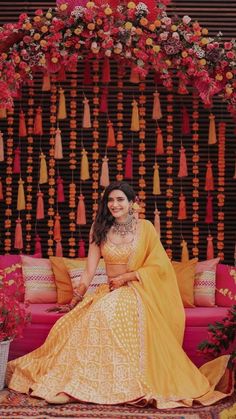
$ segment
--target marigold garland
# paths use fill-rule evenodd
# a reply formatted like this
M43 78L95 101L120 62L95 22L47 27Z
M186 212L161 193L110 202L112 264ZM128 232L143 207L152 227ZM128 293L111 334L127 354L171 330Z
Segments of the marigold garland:
M145 164L146 158L145 154L146 146L145 148L146 127L146 123L145 119L146 113L146 97L145 93L146 85L144 82L139 82L139 89L140 93L139 98L139 123L140 127L139 134L139 163L139 190L138 194L139 202L139 218L145 218L146 206L146 190L145 192L146 184L145 177L146 171Z
M198 227L199 219L199 99L193 94L192 106L193 110L192 115L192 152L193 150L192 159L192 171L193 175L192 180L192 198L193 196L192 205L192 215L193 229L192 227L193 242L192 253L194 257L199 257L199 225Z
M92 215L94 221L98 208L98 202L99 194L98 196L99 182L99 142L98 144L99 136L99 118L98 120L99 112L99 63L97 59L92 62L93 80L93 120L92 124L93 128L92 134L93 138L93 142L92 149L93 147L92 160L92 187L93 191L92 196L93 203L92 205L93 217Z
M4 248L6 253L9 253L11 251L12 243L11 235L12 217L12 184L13 162L13 133L14 113L13 109L9 109L7 113L7 135L8 135L6 143L7 147L7 151L6 153L7 157L6 162L7 167L6 168L6 180L5 178L6 186L6 190L5 194L6 198L5 200L6 204L4 226L5 224L5 231Z
M173 103L174 97L173 99L173 94L167 94L167 124L166 128L167 134L166 161L167 165L166 166L166 174L167 172L166 181L166 240L166 251L170 259L172 259L172 254L173 232Z
M222 260L224 260L224 214L225 189L225 142L226 122L219 122L218 141L218 192L217 196L218 204L218 212L217 235L217 242L218 256Z
M31 253L32 247L32 200L33 168L33 136L34 114L34 85L33 81L28 84L28 97L27 104L28 102L27 111L27 162L26 193L26 251L27 253Z
M124 67L118 67L117 76L118 80L117 81L117 87L118 91L117 96L117 129L118 127L117 135L116 139L117 139L116 147L117 151L117 163L116 167L117 169L116 180L118 181L122 181L123 179L123 96L124 98L123 87Z

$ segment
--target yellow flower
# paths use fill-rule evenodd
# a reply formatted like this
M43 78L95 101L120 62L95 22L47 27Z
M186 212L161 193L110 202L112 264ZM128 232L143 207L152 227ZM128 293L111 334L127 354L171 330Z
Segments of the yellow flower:
M201 40L201 44L204 45L205 45L209 43L209 38L202 38Z
M149 30L154 31L156 27L155 26L153 23L149 25Z
M126 30L130 30L132 27L133 26L131 22L129 22L129 21L125 23L125 28Z
M49 12L46 13L46 18L50 20L52 18L52 14Z
M88 29L90 30L94 30L95 26L95 24L93 23L89 23L87 26Z
M233 76L232 72L228 71L226 74L226 78L229 80L233 78Z
M38 41L41 37L42 36L38 33L35 33L33 37L34 39L34 40Z
M41 46L44 47L47 45L47 41L45 40L41 40L40 43Z
M166 66L171 66L171 61L169 60L165 60L165 63L168 65Z
M227 86L225 89L225 90L227 94L227 95L231 95L233 93L233 89L231 87Z
M154 24L155 24L156 27L160 27L161 25L161 21L159 20L155 20Z
M143 26L146 26L148 24L148 20L146 18L142 17L140 20L140 24Z
M112 10L109 6L107 7L106 7L104 11L105 15L109 16L110 15L112 14Z
M66 3L64 3L59 6L59 10L63 11L67 10L68 6Z
M208 29L207 28L203 28L202 31L202 35L208 35Z
M95 4L94 2L90 1L86 4L87 9L88 8L93 8Z
M56 57L52 57L51 60L52 63L56 64L58 62L58 58Z
M135 9L136 8L136 4L133 2L129 2L127 6L129 9Z
M174 33L177 29L177 26L176 25L172 25L171 28L171 29Z
M160 51L160 46L158 45L154 45L153 48L154 52L157 53Z
M81 28L76 28L74 31L75 35L79 35L82 31Z
M224 78L223 77L221 74L217 73L215 77L216 80L220 81Z
M44 25L44 26L41 27L41 32L44 33L48 32L48 27Z
M35 22L40 22L41 21L41 17L40 16L36 16L33 18Z
M146 45L152 45L153 41L151 38L147 38L146 41Z
M24 29L29 30L32 28L32 24L28 22L24 24L23 27Z
M200 65L205 66L206 65L206 61L203 57L203 59L200 59L199 62Z
M7 54L6 53L2 53L1 55L3 60L6 60L7 58Z

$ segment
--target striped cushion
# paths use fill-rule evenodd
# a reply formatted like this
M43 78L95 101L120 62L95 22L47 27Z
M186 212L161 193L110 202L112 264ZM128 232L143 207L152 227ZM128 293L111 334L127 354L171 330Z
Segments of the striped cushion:
M216 276L216 267L219 262L220 258L214 258L206 261L198 262L195 269L194 293L194 304L197 306L210 307L215 305L215 298Z

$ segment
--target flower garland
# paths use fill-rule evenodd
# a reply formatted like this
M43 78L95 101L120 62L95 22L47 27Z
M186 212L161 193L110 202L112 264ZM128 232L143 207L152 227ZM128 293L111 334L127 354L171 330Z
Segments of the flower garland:
M28 84L28 101L27 112L28 116L27 121L27 145L28 143L27 150L27 175L26 182L27 180L26 191L26 248L26 252L30 254L32 247L32 233L31 235L32 225L31 221L32 219L32 192L33 176L32 178L33 170L33 132L34 118L33 120L34 112L34 85L33 81Z
M224 250L223 252L224 246L224 210L223 212L225 197L224 189L225 181L225 142L226 122L219 122L218 156L218 192L217 196L218 204L218 212L217 235L217 242L218 256L224 261Z
M146 194L145 190L146 186L146 182L144 177L146 173L146 169L144 164L146 160L145 151L146 147L144 142L146 134L146 122L145 120L146 110L145 106L146 102L146 97L144 93L145 92L146 84L143 82L139 82L139 89L140 93L139 98L139 126L140 124L139 137L140 142L139 145L139 163L140 161L139 170L139 187L140 189L138 193L139 203L140 208L139 211L139 218L145 218L146 202L145 204L146 198Z
M167 135L166 160L167 164L166 169L167 176L166 177L166 186L167 184L166 193L166 242L167 248L166 246L166 251L170 259L172 259L173 227L173 220L172 222L173 216L173 95L168 93L167 98L167 128L166 126Z
M93 81L93 116L94 118L92 123L93 129L92 135L93 137L93 142L92 149L93 147L92 161L93 159L92 168L92 187L93 191L92 195L93 203L92 207L93 215L93 219L94 221L98 208L98 202L99 194L98 196L99 182L99 142L98 144L99 136L99 121L98 117L99 113L99 96L98 98L99 92L99 63L96 59L92 63L93 77L92 75Z
M123 130L122 132L123 126L123 84L124 68L122 67L118 67L117 79L117 86L118 90L117 97L117 129L118 127L117 135L116 139L117 139L116 147L117 151L117 171L116 180L118 181L122 181L123 179Z
M199 257L199 228L198 224L199 220L199 212L198 214L199 208L199 99L193 94L192 106L193 110L192 115L193 124L192 122L192 142L193 140L192 147L193 152L192 159L192 174L193 172L192 184L193 188L192 193L193 200L192 205L192 218L193 226L192 230L193 240L193 244L192 253L194 257Z
M4 248L6 253L10 253L11 249L12 242L11 237L11 233L12 219L11 221L12 213L12 184L13 162L13 129L14 119L13 117L14 113L13 109L9 109L7 113L7 132L8 136L7 141L7 158L6 165L7 163L6 172L7 175L5 180L6 184L6 200L5 219L4 223L5 227L5 231Z

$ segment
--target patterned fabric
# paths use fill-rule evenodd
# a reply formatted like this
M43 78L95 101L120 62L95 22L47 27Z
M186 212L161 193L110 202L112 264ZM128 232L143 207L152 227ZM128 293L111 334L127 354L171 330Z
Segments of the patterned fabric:
M215 305L215 298L216 276L216 269L219 262L220 258L214 258L214 259L203 261L197 263L195 271L194 294L194 302L196 306L209 307Z
M22 264L22 269L25 285L25 301L32 303L53 303L57 301L57 295L55 282L50 260L42 258L35 259L29 256L21 256Z

